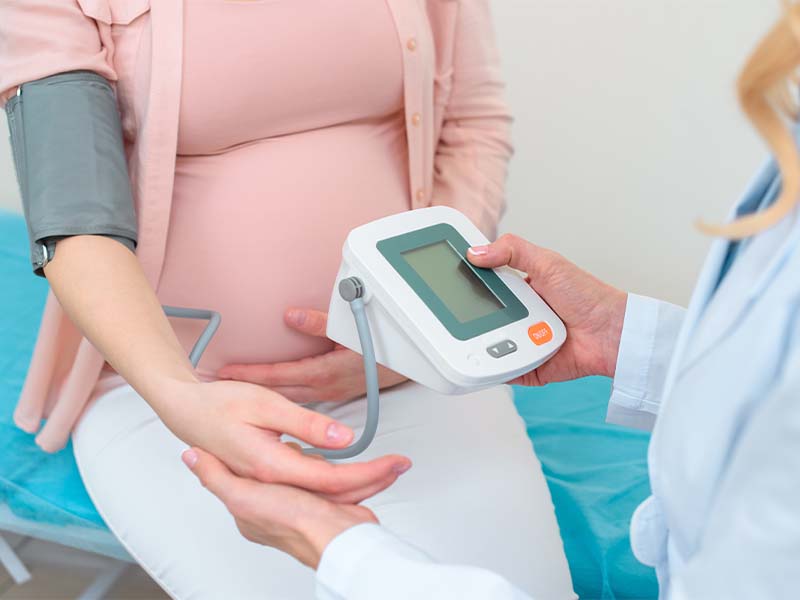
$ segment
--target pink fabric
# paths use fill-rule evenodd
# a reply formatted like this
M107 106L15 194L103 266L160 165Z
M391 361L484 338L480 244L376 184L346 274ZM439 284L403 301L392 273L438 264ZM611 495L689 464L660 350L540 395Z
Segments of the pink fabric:
M259 3L189 2L185 7L183 79L176 172L166 256L157 296L166 305L210 307L220 312L224 321L197 370L212 379L219 367L232 362L268 362L298 359L331 349L330 341L297 334L284 325L283 312L292 305L326 310L346 235L355 226L409 208L408 168L403 109L402 52L388 7L382 0L350 0L345 3L321 3L311 0ZM188 353L205 324L177 319L172 324Z
M183 62L183 2L151 2L147 0L26 0L22 2L0 2L0 100L5 101L21 83L66 70L90 68L116 82L128 151L140 235L137 255L150 283L157 290L165 264L176 168ZM511 153L509 138L510 117L503 99L499 62L493 37L488 0L385 0L391 13L402 56L405 135L408 149L407 184L412 208L444 203L462 210L491 235L502 210L506 166ZM49 417L36 442L49 452L64 446L98 379L103 360L87 341L82 339L51 294L26 384L14 418L27 431L37 431L42 418ZM260 240L252 245L252 252L269 246ZM339 43L348 47L351 41L343 36Z

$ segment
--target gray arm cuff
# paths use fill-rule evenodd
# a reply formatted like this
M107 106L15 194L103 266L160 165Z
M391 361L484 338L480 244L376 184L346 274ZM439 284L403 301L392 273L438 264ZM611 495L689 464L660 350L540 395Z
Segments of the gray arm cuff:
M31 245L31 258L34 270L40 272L42 265L42 240L88 234L110 236L133 250L137 240L137 226L124 148L120 116L112 87L106 79L92 72L76 71L61 74L24 84L20 93L7 103L6 111L11 133L12 148Z

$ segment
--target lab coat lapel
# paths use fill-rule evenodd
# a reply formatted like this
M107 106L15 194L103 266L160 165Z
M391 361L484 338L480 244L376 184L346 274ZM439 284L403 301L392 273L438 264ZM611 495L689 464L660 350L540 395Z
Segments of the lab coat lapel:
M183 2L179 0L159 0L151 3L152 51L150 88L145 119L147 124L141 150L140 197L138 206L140 228L137 255L150 284L157 288L163 265L171 207L176 158L182 72L183 24Z
M713 241L709 252L702 268L689 305L681 334L677 343L673 360L673 368L667 377L667 387L672 379L670 375L674 375L674 367L682 362L688 342L693 336L694 331L700 318L708 304L715 290L731 243L725 239L718 238ZM774 166L771 161L762 167L743 195L731 210L728 216L728 221L734 219L742 206L755 197L766 193L774 175Z
M727 240L716 240L703 271L692 306L686 327L689 328L691 343L686 344L684 357L678 357L680 371L690 368L721 341L743 318L785 263L785 259L793 250L798 240L797 226L793 226L793 231L782 243L779 248L767 262L769 268L762 270L750 269L751 264L764 264L763 257L759 258L759 248L750 247L747 252L736 259L742 262L737 269L729 273L717 290L717 285L730 244ZM774 180L779 174L774 162L770 161L761 171L733 212L730 218L735 218L741 206L764 196Z

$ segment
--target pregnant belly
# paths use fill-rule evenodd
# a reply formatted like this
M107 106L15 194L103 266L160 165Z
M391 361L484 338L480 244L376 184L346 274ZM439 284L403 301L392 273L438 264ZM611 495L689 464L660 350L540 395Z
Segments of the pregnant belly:
M255 363L294 360L324 352L332 348L329 340L299 335L284 324L283 315L288 307L306 307L326 311L340 262L342 245L349 231L359 225L409 208L405 139L388 129L375 133L375 125L361 124L310 132L259 142L210 156L179 156L164 268L157 295L163 304L216 310L222 314L222 325L198 366L201 373L211 375L227 363ZM188 353L204 325L172 318L174 329Z

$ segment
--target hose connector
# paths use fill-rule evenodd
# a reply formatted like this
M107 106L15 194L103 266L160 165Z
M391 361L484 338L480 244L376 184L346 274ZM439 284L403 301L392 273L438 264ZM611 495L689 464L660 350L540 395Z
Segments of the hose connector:
M357 277L349 277L340 281L338 288L341 298L349 303L354 301L356 299L363 297L365 289L363 281Z

